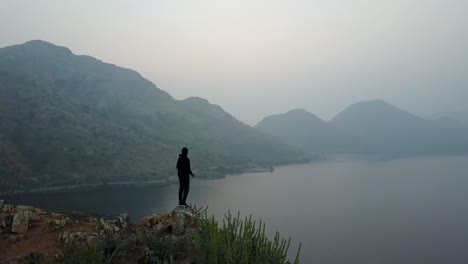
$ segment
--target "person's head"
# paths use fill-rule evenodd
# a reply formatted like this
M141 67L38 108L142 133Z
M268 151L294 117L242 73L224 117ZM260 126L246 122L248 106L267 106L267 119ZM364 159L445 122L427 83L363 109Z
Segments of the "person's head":
M188 154L188 150L185 146L184 149L183 147L181 151L183 155L187 155Z

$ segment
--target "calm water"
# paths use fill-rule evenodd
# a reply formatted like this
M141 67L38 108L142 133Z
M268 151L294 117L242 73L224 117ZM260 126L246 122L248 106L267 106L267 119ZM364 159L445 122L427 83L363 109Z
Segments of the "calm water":
M267 222L271 231L279 230L283 235L303 244L301 256L302 263L373 263L451 263L468 263L468 157L432 157L386 161L369 161L362 159L338 158L317 163L279 167L273 173L245 174L218 180L194 180L191 185L190 202L209 207L210 212L220 216L228 210L250 214ZM46 194L15 197L15 201L40 207L59 210L78 210L103 213L111 215L126 212L134 219L157 212L173 209L177 202L177 186L105 190L74 193Z

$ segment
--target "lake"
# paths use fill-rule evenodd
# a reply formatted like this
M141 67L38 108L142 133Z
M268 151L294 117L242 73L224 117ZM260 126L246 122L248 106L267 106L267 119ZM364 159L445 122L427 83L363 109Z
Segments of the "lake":
M271 232L278 230L282 235L293 239L292 251L296 250L298 241L303 243L301 255L302 263L360 263L406 263L410 264L421 263L468 263L468 156L456 157L432 157L390 160L372 160L356 157L337 157L323 161L275 168L275 172L236 175L216 180L192 180L189 202L208 207L210 212L220 217L229 210L264 220ZM150 214L173 209L177 203L177 185L168 186L97 190L77 192L21 195L7 200L7 202L21 203L54 210L74 210L113 215L128 212L134 220Z

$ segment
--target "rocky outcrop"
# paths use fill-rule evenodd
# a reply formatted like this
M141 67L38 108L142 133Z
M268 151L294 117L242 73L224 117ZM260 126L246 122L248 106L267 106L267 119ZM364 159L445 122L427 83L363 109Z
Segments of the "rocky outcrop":
M29 227L30 217L29 211L19 211L14 215L12 224L11 228L11 232L14 233L25 234Z
M102 254L107 258L112 258L112 263L166 263L163 261L172 260L168 263L190 263L190 254L195 248L193 242L193 233L196 229L196 222L194 214L190 208L178 207L171 211L153 215L131 224L128 214L122 214L111 219L97 218L80 214L78 218L73 215L43 211L30 206L2 204L0 216L0 264L4 261L16 261L20 263L30 261L31 255L35 258L60 260L74 252L90 250L95 252L104 250Z
M185 207L178 206L180 207L177 207L172 211L173 227L172 229L175 235L183 235L189 230L194 227L195 222L194 220L194 216L191 210Z
M38 213L42 212L42 211L38 209L31 206L18 205L15 209L16 213L14 214L12 223L11 228L11 232L14 233L22 234L26 233L29 228L31 222L34 221L38 221L39 219Z
M30 226L31 222L39 220L38 214L42 212L42 211L38 209L31 206L17 205L17 206L6 204L5 205L3 200L0 201L0 234L10 231L12 233L23 234L27 232Z
M58 243L62 246L76 250L79 249L84 249L96 247L98 242L98 237L95 235L89 235L84 232L64 232L64 233L60 235Z

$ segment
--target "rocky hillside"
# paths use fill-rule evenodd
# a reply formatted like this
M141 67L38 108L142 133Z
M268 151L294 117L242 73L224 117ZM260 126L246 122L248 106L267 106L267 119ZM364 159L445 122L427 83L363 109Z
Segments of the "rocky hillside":
M195 250L192 238L196 225L195 217L190 209L178 207L171 212L150 216L131 224L126 213L113 219L98 218L82 213L57 213L44 211L30 206L16 205L5 205L0 199L0 263L12 263L103 263L112 256L112 263L163 263L161 261L171 258L176 263L193 263L190 254ZM175 248L183 249L183 251L170 250ZM166 256L162 253L173 254Z
M127 214L123 214L112 219L98 218L81 213L57 213L44 211L30 206L16 205L7 205L0 199L0 263L151 263L158 264L167 263L178 264L201 263L210 263L243 264L254 263L299 264L299 248L295 262L287 261L287 254L290 243L276 235L274 241L269 239L262 228L250 219L241 219L228 214L221 225L213 218L207 216L206 211L195 208L177 207L171 212L155 214L136 222L130 222Z
M240 122L219 107L199 98L190 98L179 102L134 71L103 62L88 56L76 56L69 49L38 40L0 49L0 153L4 154L0 161L0 183L4 188L17 189L29 187L94 183L114 181L140 181L165 179L175 173L174 163L182 146L189 147L194 167L201 177L219 174L234 168L244 168L294 162L303 158L300 152Z

